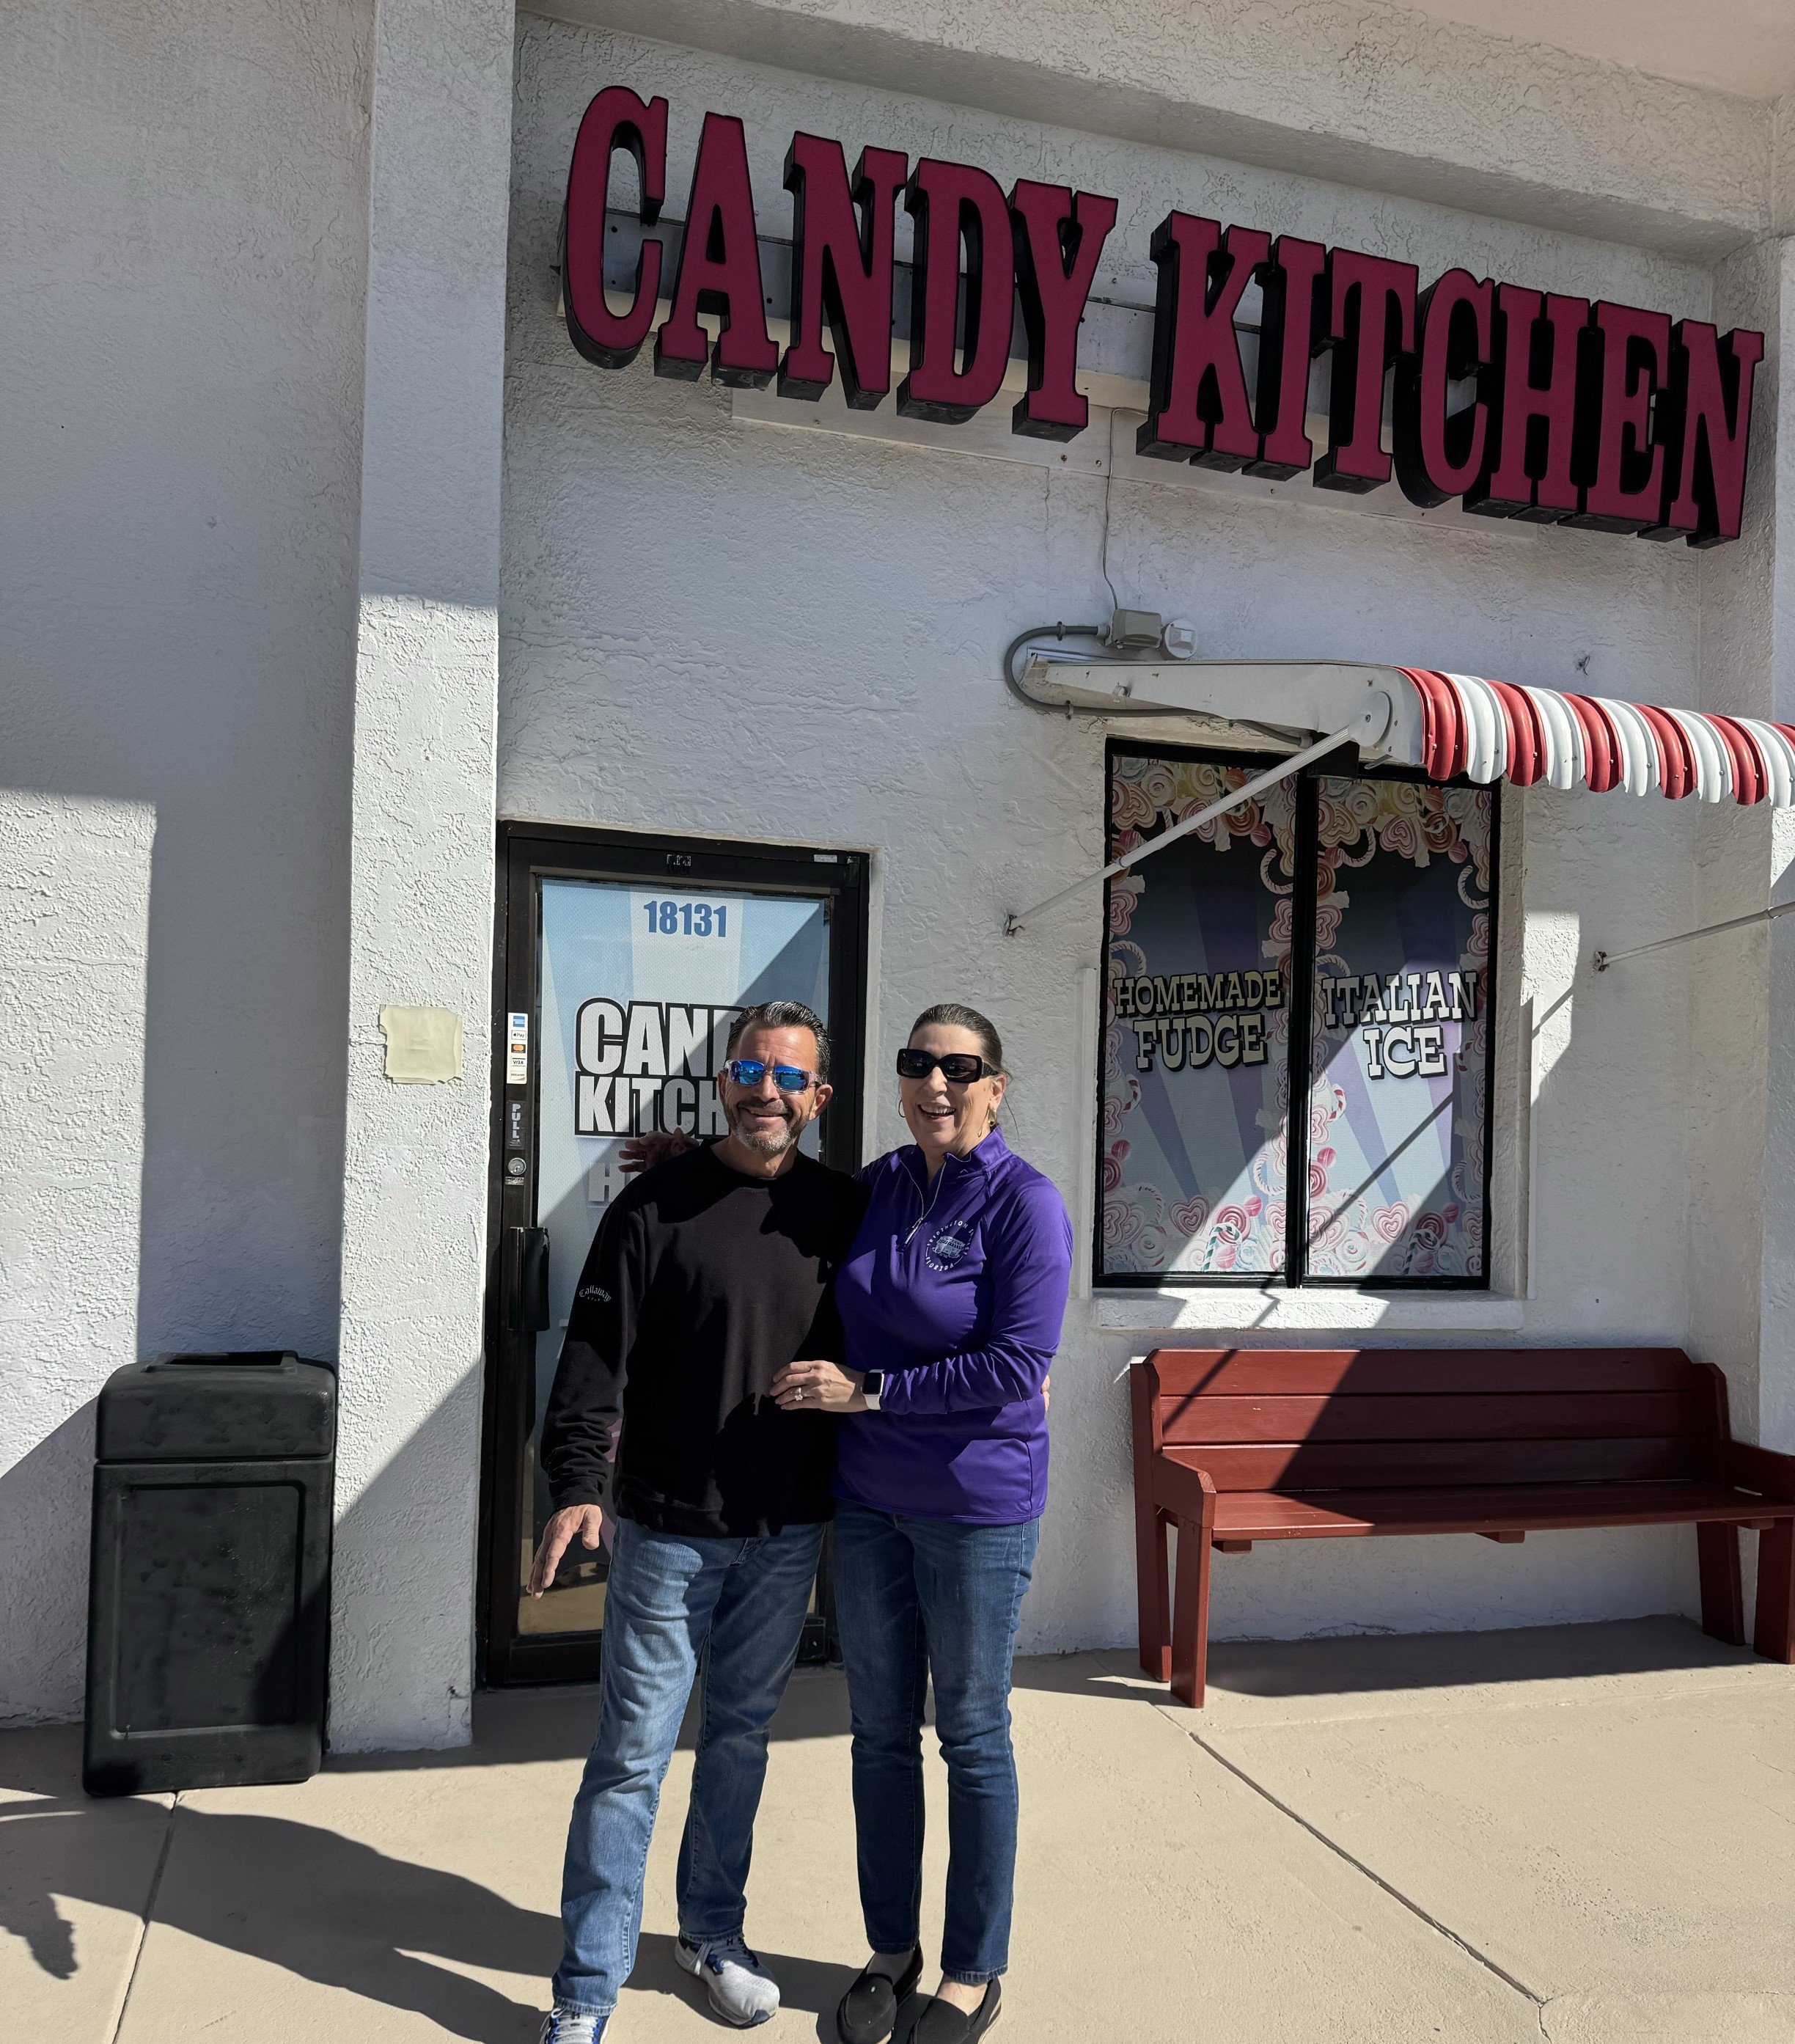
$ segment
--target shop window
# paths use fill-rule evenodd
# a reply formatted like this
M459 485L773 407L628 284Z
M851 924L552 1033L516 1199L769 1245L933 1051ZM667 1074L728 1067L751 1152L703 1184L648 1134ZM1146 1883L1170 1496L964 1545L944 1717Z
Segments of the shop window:
M1366 772L1291 778L1109 882L1095 1279L1101 1285L1306 1285L1482 1289L1488 1285L1489 1109L1498 812L1495 789L1433 784L1411 775ZM1114 858L1160 835L1272 763L1116 740L1109 751L1110 855Z

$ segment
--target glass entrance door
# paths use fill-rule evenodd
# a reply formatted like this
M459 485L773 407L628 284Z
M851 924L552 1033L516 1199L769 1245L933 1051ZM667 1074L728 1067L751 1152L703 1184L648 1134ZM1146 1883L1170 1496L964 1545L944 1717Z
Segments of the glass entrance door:
M603 1623L606 1556L577 1548L542 1600L523 1594L531 1554L551 1508L538 1454L539 1432L579 1274L594 1233L623 1183L619 1151L629 1135L669 1128L701 1137L723 1132L715 1084L731 1022L744 1005L769 998L799 999L817 1009L834 1037L834 1099L803 1147L846 1169L858 1159L860 1022L864 1007L865 860L857 856L608 839L594 833L554 838L517 826L507 836L501 928L504 953L498 1129L486 1554L486 1669L493 1681L589 1677Z

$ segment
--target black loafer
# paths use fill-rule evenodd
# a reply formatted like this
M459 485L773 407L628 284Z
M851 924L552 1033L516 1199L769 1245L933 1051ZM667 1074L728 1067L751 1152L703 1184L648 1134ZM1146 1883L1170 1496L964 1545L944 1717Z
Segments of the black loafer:
M919 1944L903 1974L895 1981L864 1967L838 2004L836 2027L842 2044L884 2044L895 2029L898 2009L904 2000L915 1992L923 1968L922 1950Z
M928 1998L907 2034L904 2044L971 2044L990 2029L999 2011L1001 1993L999 1980L995 1977L988 1983L980 2006L970 2015L938 1998Z

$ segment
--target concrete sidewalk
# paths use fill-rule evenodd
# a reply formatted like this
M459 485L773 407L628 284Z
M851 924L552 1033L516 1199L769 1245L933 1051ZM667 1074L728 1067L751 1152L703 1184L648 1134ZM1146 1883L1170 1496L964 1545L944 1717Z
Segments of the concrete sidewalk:
M1785 2044L1795 2037L1795 1673L1717 1646L1681 1620L1547 1630L1216 1647L1206 1711L1172 1708L1120 1653L1020 1662L1014 1712L1025 1804L1016 1925L1003 2032L1015 2038L1256 2044ZM79 1735L69 1729L0 1734L0 2032L14 2044L179 2044L209 2036L290 2044L451 2038L529 2044L558 1951L557 1888L562 1837L592 1717L591 1692L555 1691L484 1699L476 1746L462 1754L343 1759L302 1786L92 1804L79 1792ZM758 1837L750 1931L785 1992L766 2044L834 2036L832 2008L863 1953L854 1899L845 1696L838 1675L800 1672L779 1720ZM671 1959L673 1864L690 1754L681 1754L651 1862L642 1959L612 2033L616 2044L675 2044L722 2034ZM945 1823L930 1843L929 1949L938 1936Z

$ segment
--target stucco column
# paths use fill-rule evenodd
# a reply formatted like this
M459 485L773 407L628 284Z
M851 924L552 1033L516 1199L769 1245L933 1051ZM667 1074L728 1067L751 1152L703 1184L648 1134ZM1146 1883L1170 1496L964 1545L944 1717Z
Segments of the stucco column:
M512 0L378 0L373 87L359 605L354 750L348 1070L340 1329L340 1408L330 1738L337 1748L452 1746L470 1735L487 1150L504 324L513 33ZM466 1037L462 1076L443 1083L400 1084L386 1078L378 1012L387 1004L443 1007L460 1015Z
M1795 1448L1795 929L1787 918L1750 932L1710 939L1688 952L1697 1061L1690 1128L1693 1352L1727 1369L1736 1432L1782 1449ZM1723 328L1736 325L1763 329L1766 350L1758 377L1745 519L1739 541L1707 555L1702 569L1701 700L1704 708L1795 723L1795 376L1790 374L1789 337L1795 333L1795 238L1771 237L1738 252L1716 271L1713 317ZM1789 898L1795 852L1795 816L1722 805L1704 816L1693 921L1708 924Z
M1770 924L1763 1252L1762 1283L1759 1404L1755 1435L1765 1446L1795 1452L1795 916ZM1775 245L1774 268L1777 308L1774 467L1775 567L1766 601L1770 639L1770 715L1779 722L1795 724L1795 236ZM1795 872L1795 814L1785 812L1778 816L1772 839L1770 880L1774 899L1790 899Z

